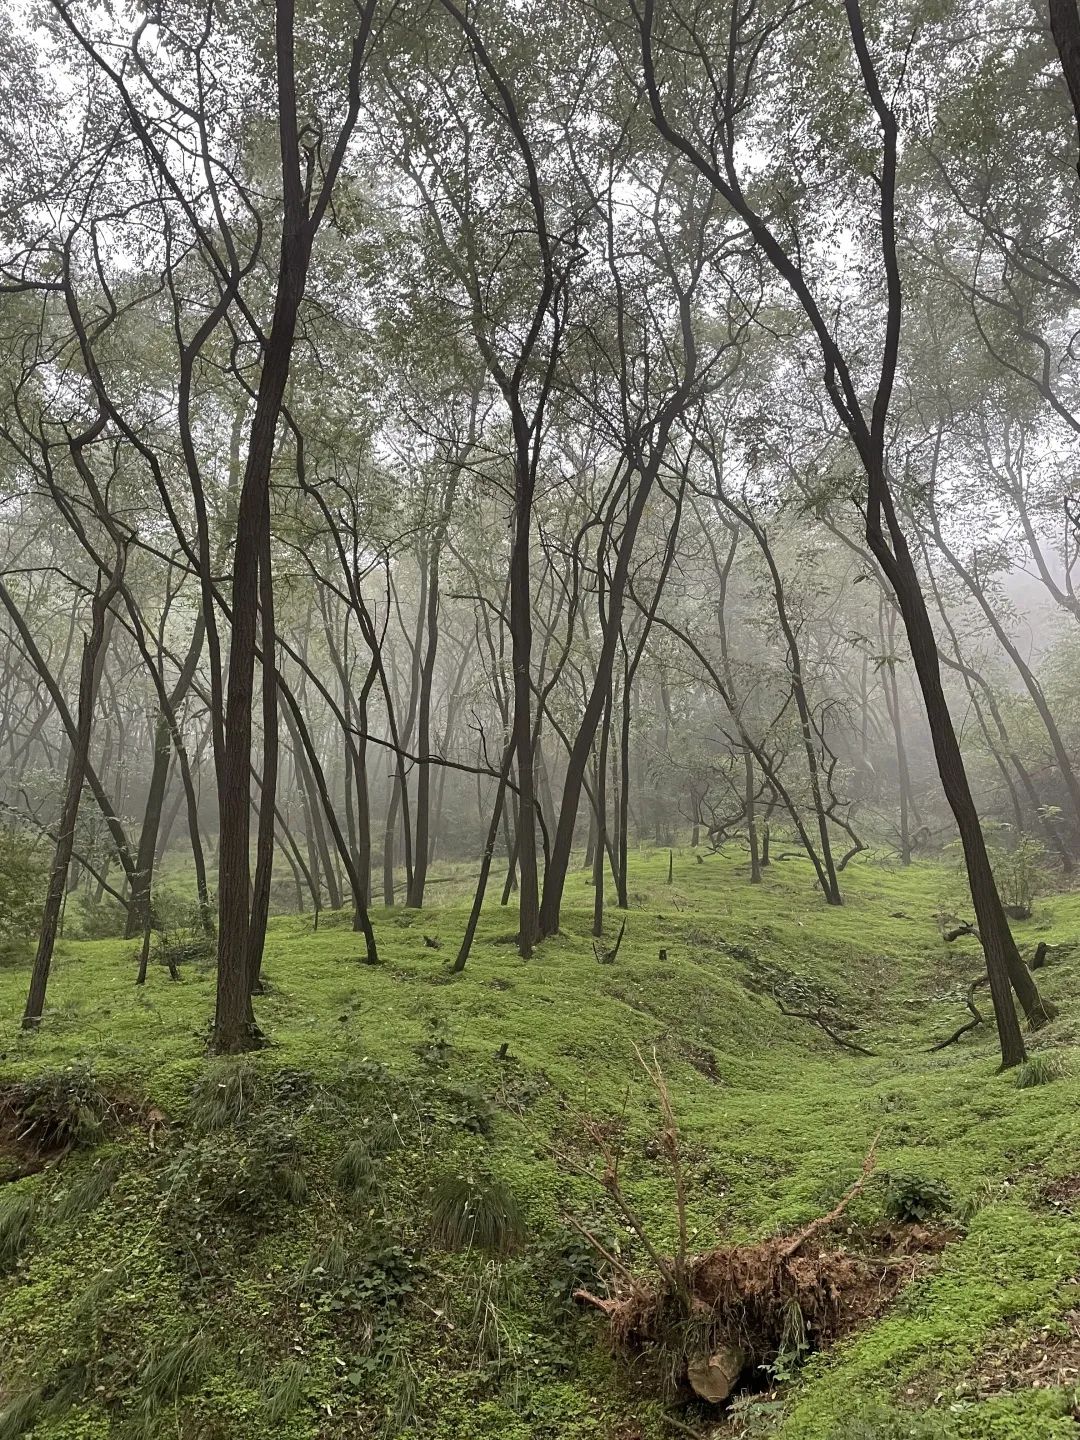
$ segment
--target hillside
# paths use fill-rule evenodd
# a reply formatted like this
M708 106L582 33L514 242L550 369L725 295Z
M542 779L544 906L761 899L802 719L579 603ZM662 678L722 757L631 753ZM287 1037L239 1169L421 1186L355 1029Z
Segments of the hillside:
M431 894L452 897L423 912L375 912L384 964L369 968L343 915L272 920L257 1012L270 1044L239 1063L204 1058L214 979L207 962L184 962L178 985L157 965L137 991L133 941L63 942L40 1032L16 1028L28 970L10 961L0 968L0 1072L9 1106L0 1152L0 1437L68 1440L159 1434L202 1440L378 1436L409 1440L652 1440L676 1434L775 1435L785 1440L1060 1439L1077 1435L1080 1372L1080 1160L1076 894L1041 898L1016 933L1026 956L1044 939L1051 955L1039 981L1061 1014L1033 1040L1029 1066L1000 1076L991 1024L933 1055L928 1048L965 1022L964 989L981 967L972 941L943 942L936 915L964 912L962 877L949 867L856 862L844 875L845 908L826 907L803 860L775 862L755 889L737 860L676 852L671 886L666 850L635 859L626 937L614 965L596 963L584 878L571 881L562 937L524 963L513 949L513 913L490 905L466 972L448 975L468 904L451 875ZM944 1248L911 1257L899 1299L821 1354L781 1356L774 1373L751 1376L728 1412L666 1403L648 1373L611 1358L602 1318L568 1298L576 1284L604 1287L603 1267L567 1214L642 1273L650 1262L587 1173L601 1168L591 1133L622 1138L625 1191L661 1254L676 1244L672 1179L656 1138L657 1099L634 1053L658 1056L678 1120L693 1250L795 1230L831 1209L856 1179L876 1134L877 1169L832 1232L839 1244L870 1232L903 1189L938 1200ZM14 1095L32 1119L66 1105L67 1130L37 1147L11 1120ZM782 1009L840 1016L863 1056ZM51 1076L51 1101L26 1087Z

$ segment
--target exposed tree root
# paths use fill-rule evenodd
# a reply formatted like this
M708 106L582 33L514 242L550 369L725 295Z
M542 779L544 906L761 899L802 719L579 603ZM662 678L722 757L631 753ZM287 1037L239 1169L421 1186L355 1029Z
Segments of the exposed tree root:
M575 1227L612 1265L615 1292L607 1297L579 1288L574 1298L602 1313L608 1321L614 1350L625 1358L642 1359L655 1370L660 1387L675 1395L688 1386L701 1398L718 1404L727 1398L741 1376L821 1346L882 1308L912 1273L912 1261L900 1263L891 1255L854 1253L820 1244L821 1233L837 1221L866 1183L875 1165L875 1149L872 1145L857 1180L834 1207L795 1233L750 1244L724 1246L690 1257L681 1244L675 1257L656 1256L647 1244L657 1272L650 1278L635 1277L581 1226ZM681 1239L684 1235L677 1137L666 1088L655 1061L642 1063L661 1096L664 1147L675 1176ZM602 1182L641 1237L640 1223L627 1204L610 1160Z

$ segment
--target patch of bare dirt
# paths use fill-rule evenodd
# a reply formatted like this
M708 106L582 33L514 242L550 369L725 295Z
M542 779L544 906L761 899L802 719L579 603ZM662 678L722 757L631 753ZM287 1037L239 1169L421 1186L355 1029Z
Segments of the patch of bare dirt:
M1080 1174L1073 1174L1056 1177L1046 1181L1041 1187L1039 1193L1039 1200L1052 1208L1067 1214L1080 1213Z
M140 1124L147 1130L149 1147L155 1148L159 1134L168 1126L165 1114L154 1105L140 1102L127 1095L109 1094L99 1089L86 1071L74 1070L20 1082L0 1083L0 1182L16 1180L59 1164L71 1150L86 1147L125 1126Z
M1032 1388L1066 1388L1080 1385L1080 1308L1065 1313L1056 1325L1045 1327L1028 1335L1007 1337L984 1350L979 1357L975 1373L957 1387L957 1393L982 1396Z

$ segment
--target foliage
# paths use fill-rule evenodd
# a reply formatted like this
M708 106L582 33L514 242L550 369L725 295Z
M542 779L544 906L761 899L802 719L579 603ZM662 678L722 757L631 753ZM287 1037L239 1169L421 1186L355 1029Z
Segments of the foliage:
M0 949L28 941L35 933L40 919L47 877L42 855L23 831L0 828Z
M953 1205L953 1196L949 1185L943 1180L908 1172L890 1173L886 1179L885 1208L889 1217L902 1223L923 1223L947 1213Z
M1012 845L989 847L991 862L1003 903L1019 917L1029 915L1034 901L1045 881L1047 854L1045 846L1030 835L1021 833L1015 836Z

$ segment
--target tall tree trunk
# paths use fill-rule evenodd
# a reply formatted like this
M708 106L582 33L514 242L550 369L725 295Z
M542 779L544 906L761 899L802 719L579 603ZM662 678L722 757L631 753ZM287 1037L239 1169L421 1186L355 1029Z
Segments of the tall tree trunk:
M504 750L494 804L490 819L481 861L481 868L468 921L459 952L451 969L454 974L465 968L473 943L483 904L502 813L505 807L505 798L509 774L513 759L513 741Z
M36 951L22 1024L24 1029L33 1029L40 1024L44 1007L52 957L64 899L68 868L71 860L83 783L86 777L96 697L111 623L110 607L120 588L126 557L125 549L118 544L113 569L106 585L98 590L92 603L90 632L84 640L81 662L76 725L67 771L64 796Z
M744 803L750 858L750 883L755 884L761 883L762 878L758 836L756 820L756 793L753 757L748 748L743 747L744 776Z
M611 714L611 697L609 692L600 729L600 743L597 761L594 803L597 825L597 841L594 852L593 875L594 896L592 933L599 938L603 933L604 904L607 821L608 750Z

